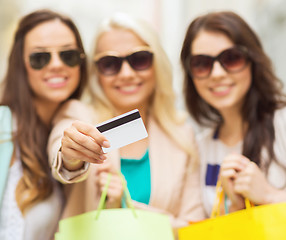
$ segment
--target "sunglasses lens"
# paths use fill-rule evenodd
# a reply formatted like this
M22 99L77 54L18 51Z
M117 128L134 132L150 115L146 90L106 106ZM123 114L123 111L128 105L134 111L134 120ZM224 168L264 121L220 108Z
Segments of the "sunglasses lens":
M96 64L100 72L105 75L112 75L117 74L120 70L122 62L122 59L118 57L114 56L105 56L101 58L96 62Z
M213 58L208 56L200 55L195 55L190 58L189 65L188 64L190 74L195 77L199 78L203 78L207 77L210 73L212 69L213 63Z
M136 52L127 57L127 59L130 65L133 69L138 71L142 70L146 70L147 69L152 65L153 57L153 53L152 53L148 51L139 51L137 52Z
M46 64L48 64L51 58L51 54L48 52L35 52L37 53L33 53L29 56L30 66L34 69L39 70L43 68Z
M73 67L79 64L80 64L81 60L80 53L78 50L67 50L65 51L61 51L60 53L60 57L63 62L67 65L71 67Z
M241 70L246 66L247 62L247 56L245 52L238 48L233 48L225 51L220 55L219 60L224 68L229 72L237 72Z

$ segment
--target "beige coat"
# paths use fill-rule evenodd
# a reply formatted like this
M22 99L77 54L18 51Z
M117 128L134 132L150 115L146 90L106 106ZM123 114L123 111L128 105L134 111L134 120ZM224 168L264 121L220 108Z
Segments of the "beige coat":
M154 120L150 119L147 131L149 135L149 152L151 175L151 193L149 205L132 201L137 208L164 213L170 216L171 222L174 228L180 227L186 225L191 221L197 221L205 218L205 215L202 204L199 180L199 170L193 171L190 169L192 159L188 158L188 155L183 151L164 133ZM71 124L73 116L87 118L84 120L93 121L91 116L87 117L89 113L77 102L72 103L57 117L58 122L50 136L48 151L49 151L53 174L58 180L64 183L78 182L66 185L67 203L63 214L63 218L90 211L96 209L100 198L100 194L95 183L95 179L97 168L96 164L87 165L81 170L76 172L70 173L63 169L58 151L60 147L60 139L62 135L63 129ZM120 158L119 151L115 150L107 154L107 161L111 161L120 171ZM184 131L190 138L194 139L193 133L190 126L186 126L175 130ZM86 111L87 115L82 112ZM86 180L82 181L86 176Z

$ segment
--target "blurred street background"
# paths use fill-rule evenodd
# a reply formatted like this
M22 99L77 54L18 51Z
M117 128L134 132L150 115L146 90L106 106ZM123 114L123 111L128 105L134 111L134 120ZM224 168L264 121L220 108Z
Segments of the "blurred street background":
M213 10L232 10L239 14L247 21L260 37L264 46L265 50L272 59L277 75L286 83L286 57L286 1L282 0L203 0L196 1L194 0L36 0L0 0L0 81L2 80L7 66L7 59L11 44L14 32L20 17L34 10L42 8L49 8L64 13L69 16L74 20L78 27L82 36L87 53L90 52L94 35L98 24L104 17L112 15L115 12L124 12L145 20L151 24L159 34L162 43L173 64L174 76L174 86L177 92L180 92L182 80L181 69L179 61L179 56L183 38L187 27L191 21L197 16Z

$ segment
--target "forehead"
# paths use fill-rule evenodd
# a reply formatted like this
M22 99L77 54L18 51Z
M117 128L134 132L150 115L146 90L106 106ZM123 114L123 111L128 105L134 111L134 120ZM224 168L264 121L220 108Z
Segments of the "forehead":
M233 41L227 36L224 34L220 32L215 32L207 31L203 30L198 33L193 42L191 48L192 55L201 54L216 55L222 51L235 45Z
M120 54L126 54L133 50L135 48L139 46L146 46L147 44L137 35L133 32L129 30L121 29L112 29L106 32L105 32L99 37L96 48L96 53L98 53L106 51L114 51L119 53Z
M25 47L32 48L40 48L59 47L69 45L76 45L76 39L74 34L70 28L59 20L55 18L55 20L48 21L40 24L35 27L28 32L25 37Z

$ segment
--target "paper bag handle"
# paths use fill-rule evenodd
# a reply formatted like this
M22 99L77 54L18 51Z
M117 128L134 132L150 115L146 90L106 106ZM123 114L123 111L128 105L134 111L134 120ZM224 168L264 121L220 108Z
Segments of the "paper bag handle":
M105 200L106 200L107 192L111 179L111 173L109 173L108 176L107 181L104 187L104 189L101 195L101 196L97 210L96 217L95 216L96 221L98 219L102 209L104 208ZM120 177L121 181L123 185L123 190L124 192L127 205L131 210L135 218L137 215L135 211L134 205L132 204L132 200L129 191L122 175L119 171L118 174Z
M224 208L226 213L228 213L228 208L226 203L227 197L228 196L224 193L221 182L220 180L217 181L216 190L216 197L211 214L211 218L214 218L221 215L220 211L220 207L223 200L224 197ZM246 198L243 200L245 201L245 205L246 209L250 209L253 205L249 200L250 199Z

